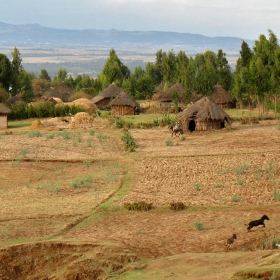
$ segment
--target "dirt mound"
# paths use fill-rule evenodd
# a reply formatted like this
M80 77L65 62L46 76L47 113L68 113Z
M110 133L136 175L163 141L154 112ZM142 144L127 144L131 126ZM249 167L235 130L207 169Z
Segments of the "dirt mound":
M29 128L29 130L36 130L43 129L45 128L41 121L39 120L35 120Z
M135 265L139 260L138 256L125 249L114 244L90 243L81 243L77 244L57 242L44 242L12 246L6 249L0 250L0 279L48 279L44 277L48 275L49 279L106 279L110 275L115 274L117 275L127 270L134 269L133 264Z

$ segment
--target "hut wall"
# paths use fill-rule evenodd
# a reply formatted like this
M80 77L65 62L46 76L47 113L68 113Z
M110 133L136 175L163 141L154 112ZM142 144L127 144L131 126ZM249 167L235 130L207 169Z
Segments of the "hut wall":
M221 120L216 120L197 121L196 119L195 124L195 131L199 131L216 130L221 129ZM184 132L188 132L189 130L189 120L187 120L185 121L180 123L181 126Z
M2 128L6 129L8 124L7 123L7 115L6 114L4 115L5 114L0 114L0 129L4 129Z
M234 102L227 102L223 103L216 103L220 108L225 109L229 109L236 108L236 103Z
M96 108L100 108L108 106L109 102L110 104L111 99L109 98L105 98L101 100L95 103L95 105L98 107Z
M221 129L221 122L219 119L218 121L212 120L208 120L204 121L196 121L196 131L205 131L215 129Z
M135 115L135 107L129 106L117 106L115 105L111 107L111 115L114 116L133 115Z

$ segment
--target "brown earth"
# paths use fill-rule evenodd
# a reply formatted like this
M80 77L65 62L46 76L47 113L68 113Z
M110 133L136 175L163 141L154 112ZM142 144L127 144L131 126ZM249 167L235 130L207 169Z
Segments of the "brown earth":
M252 268L247 276L259 274L267 280L274 268L279 269L279 253L275 245L280 239L280 224L278 195L280 178L280 137L279 122L267 121L254 125L241 125L234 123L232 128L219 131L187 133L183 138L172 137L167 127L154 129L133 129L129 131L137 145L135 153L126 152L121 139L123 131L103 126L95 121L92 128L56 130L40 129L40 134L28 129L10 129L0 132L0 197L1 201L0 222L0 279L195 279L228 279L242 269ZM146 212L124 210L124 203L141 202L153 203L153 210ZM248 233L245 224L252 220L259 219L264 213L271 219L265 222L267 228L254 228ZM188 207L181 211L172 211L169 204L173 202L182 202ZM226 252L226 241L235 232L237 237L230 252ZM198 224L203 225L203 230L196 229ZM234 279L245 279L237 274Z

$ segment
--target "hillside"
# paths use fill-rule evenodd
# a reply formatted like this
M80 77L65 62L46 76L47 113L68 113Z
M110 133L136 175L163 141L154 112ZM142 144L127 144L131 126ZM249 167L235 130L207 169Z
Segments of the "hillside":
M137 145L136 152L128 153L121 142L122 130L111 127L109 123L96 117L91 128L63 130L59 129L13 128L1 132L0 144L1 154L0 194L1 200L0 225L0 273L1 279L93 279L178 279L201 280L230 279L251 279L255 275L263 275L261 279L268 279L274 269L280 270L279 260L280 254L275 244L280 241L279 202L276 195L280 190L280 163L279 156L280 138L279 121L266 121L253 125L241 125L235 121L231 128L219 131L186 133L184 139L172 137L167 127L148 129L131 129L130 133ZM149 211L128 211L123 204L141 202L152 203L153 208ZM265 228L259 227L247 232L246 225L252 220L260 218L264 213L269 217ZM181 211L172 211L169 204L173 202L182 202L188 207ZM230 251L226 252L225 242L234 233L238 236ZM198 230L196 223L203 224L203 228Z

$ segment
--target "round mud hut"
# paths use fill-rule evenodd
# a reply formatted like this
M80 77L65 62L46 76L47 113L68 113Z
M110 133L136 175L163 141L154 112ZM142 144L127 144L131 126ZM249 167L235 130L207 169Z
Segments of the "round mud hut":
M108 106L109 103L121 93L121 89L116 85L114 84L112 84L109 86L103 91L93 98L91 100L99 109L104 107Z
M136 111L136 108L140 106L139 105L130 95L123 91L113 100L109 103L109 105L111 108L111 115L114 116L134 115L135 115Z
M11 114L11 110L2 104L0 102L0 129L6 129L8 126L8 119L7 117L10 112Z
M217 130L223 128L232 124L232 120L228 114L221 108L216 104L210 100L206 97L203 97L180 113L177 118L184 132L191 131L198 131Z

